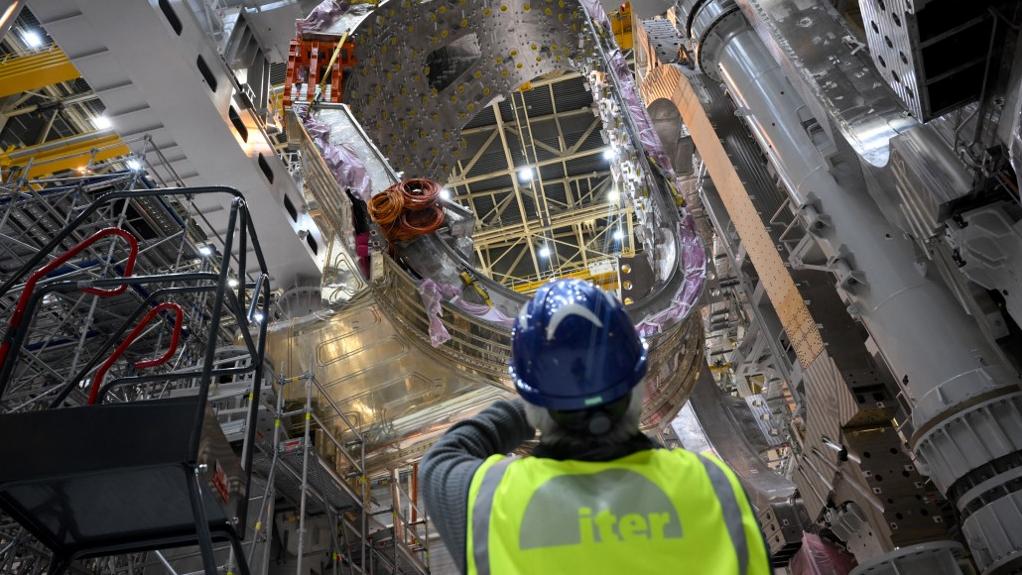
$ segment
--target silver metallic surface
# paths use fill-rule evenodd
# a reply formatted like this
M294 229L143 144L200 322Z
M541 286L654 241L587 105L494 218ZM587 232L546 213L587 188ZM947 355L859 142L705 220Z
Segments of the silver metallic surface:
M790 503L796 491L795 484L766 466L759 454L747 441L738 419L725 402L726 397L710 376L708 370L703 370L699 381L692 391L691 400L697 418L711 446L729 465L742 480L754 505L761 510L778 503Z
M733 33L745 28L745 24L738 7L734 0L710 0L700 5L699 9L691 16L690 35L696 46L696 60L701 70L708 75L716 80L720 79L715 63L720 47L725 44Z
M842 188L830 173L828 164L794 112L801 107L801 100L791 91L779 68L762 70L770 58L756 36L749 31L736 35L722 52L719 65L736 105L749 109L746 119L799 205L813 204L832 220L818 234L823 251L833 258L853 257L855 268L864 272L865 286L858 280L847 286L859 313L882 349L886 351L897 375L906 375L918 401L945 381L952 387L956 378L970 373L990 370L997 378L966 393L969 397L1005 385L1003 372L975 325L967 318L942 285L921 275L912 265L916 258L911 242L891 227L874 203ZM913 336L919 333L948 333L941 346L948 351L934 358L931 345ZM917 409L913 416L919 425L952 407L945 400L941 409ZM975 367L978 354L990 368Z
M535 4L521 0L492 4L461 1L438 4L384 3L364 19L352 33L359 61L346 86L348 108L326 106L315 114L332 128L330 143L346 145L366 162L373 192L379 193L397 178L390 166L412 175L442 178L449 172L461 129L477 112L538 75L573 68L587 75L606 133L619 147L615 179L634 204L657 280L651 294L630 306L629 313L645 329L651 352L643 426L657 427L673 417L688 394L703 356L699 321L687 313L698 294L692 273L702 270L702 248L682 233L683 222L666 183L645 163L644 149L616 75L597 71L610 66L603 58L617 55L596 47L583 7L574 2L546 0ZM301 335L271 342L269 355L289 366L287 371L313 369L339 402L356 401L374 447L374 458L414 460L443 425L510 391L506 366L509 353L509 326L526 298L481 275L475 268L468 215L449 205L447 225L436 233L394 246L394 258L374 252L372 278L364 300L355 297L364 290L357 281L345 296L358 303L331 317L302 322ZM305 174L308 209L323 222L322 229L337 231L344 270L352 270L351 211L337 186L329 187L327 167L313 157ZM459 296L445 296L440 320L452 338L440 346L430 339L430 322L418 282L401 266ZM321 339L363 341L356 325L366 325L368 308L379 337L402 342L400 351L377 351L376 346L355 344L342 353L314 342ZM314 349L341 354L338 359L302 359ZM303 156L314 154L307 137L300 137ZM400 368L422 376L398 379ZM344 386L332 385L342 373L350 374ZM423 42L407 43L408 34L420 34ZM514 35L504 33L510 17L515 23ZM473 286L465 285L465 273L473 279ZM379 370L399 369L387 376Z
M923 109L922 98L925 91L920 89L918 69L922 66L918 53L913 49L912 34L918 32L915 23L915 14L916 10L911 1L901 0L860 0L859 4L871 56L876 65L876 70L886 83L897 95L911 112L915 118L926 119Z
M1022 190L1022 84L1015 87L1015 104L1014 108L1010 109L1011 127L1009 147L1010 151L1010 162L1016 174L1018 189ZM1018 201L1022 202L1022 196L1020 196Z
M560 1L505 0L494 4L479 2L451 2L416 4L390 0L368 15L353 33L358 64L353 70L345 97L374 140L394 165L410 174L443 180L454 166L451 154L461 144L460 128L492 101L539 76L572 67L568 62L583 57L582 46L592 47L588 38L581 34L583 15L577 3ZM451 77L437 78L437 69L430 69L431 55L451 44L475 56L465 69L451 70ZM509 21L515 22L514 34L507 34ZM420 39L416 42L405 41L410 35Z
M889 158L889 142L893 137L917 124L907 113L877 73L864 48L854 37L828 3L818 0L736 0L739 6L776 62L780 63L794 87L811 107L813 117L830 119L839 133L864 160L875 166L885 166ZM830 132L832 127L825 124L824 129Z
M971 177L962 164L932 127L927 124L906 131L890 140L892 145L890 172L894 176L901 211L907 224L907 231L920 242L925 242L939 233L944 222L951 214L951 203L968 195L972 190Z
M325 244L309 218L300 217L298 223L290 220L282 205L285 195L300 204L299 191L277 155L254 110L245 104L235 74L221 59L214 41L207 36L187 2L172 0L168 3L182 22L182 33L177 35L156 3L129 0L85 1L38 0L29 3L32 12L101 99L113 130L124 139L145 133L169 160L174 170L188 186L228 184L244 192L257 229L281 233L277 241L264 241L263 249L275 285L291 287L305 278L318 278L320 271L316 257L298 235L303 231L310 232L319 244ZM205 231L213 238L226 227L230 207L220 200L204 197L195 199L211 229ZM204 81L196 65L201 56L216 85ZM228 117L232 109L247 131L244 139ZM257 165L260 155L274 176L271 181Z
M1013 218L1012 212L1017 210L1017 205L1006 202L998 202L960 214L960 218L948 227L947 236L959 257L959 271L973 282L988 290L997 290L1003 297L1005 310L1017 323L1022 324L1022 291L1016 288L1022 284L1022 219Z
M951 541L938 541L918 544L901 548L866 562L862 562L852 571L850 575L899 575L903 573L926 573L932 575L960 575L964 573L958 563L965 555L963 547L959 543Z
M855 315L860 317L890 365L895 377L904 381L914 405L912 416L917 440L916 451L922 464L939 457L955 462L946 469L931 465L928 471L944 492L952 481L1005 454L1020 449L1013 437L1022 438L1015 416L989 410L995 405L1009 405L1018 391L1010 371L988 345L975 323L969 319L943 285L923 274L913 265L917 258L913 244L890 225L877 205L861 189L861 179L832 169L808 132L792 113L803 105L795 92L780 88L787 83L778 69L764 71L762 65L770 56L751 30L734 36L720 53L720 71L737 106L748 110L744 116L777 169L799 205L808 204L830 219L814 233ZM983 513L1001 518L1007 501L988 501ZM992 560L996 562L1019 551L1014 542ZM969 542L978 550L994 543L978 539ZM923 338L919 334L940 334L939 339Z

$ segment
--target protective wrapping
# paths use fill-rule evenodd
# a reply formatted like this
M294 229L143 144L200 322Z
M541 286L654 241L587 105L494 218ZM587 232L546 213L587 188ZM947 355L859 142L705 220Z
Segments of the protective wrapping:
M484 304L470 302L465 300L459 295L451 300L451 304L468 313L478 318L508 327L512 326L514 322L514 318L508 317L495 307Z
M368 202L371 195L371 182L365 166L361 159L349 148L342 144L335 144L330 142L331 129L329 125L316 119L310 115L302 119L307 131L320 151L322 157L337 182L342 188L346 188L362 200Z
M671 325L684 319L695 308L701 295L706 276L706 262L705 249L696 229L695 222L689 213L682 208L682 218L677 229L681 252L679 256L681 269L684 274L684 283L674 295L668 308L644 319L636 326L641 336L648 337L659 333L665 325ZM662 172L664 177L679 187L683 184L676 175L647 111L625 58L616 46L609 54L608 71L615 79L625 111L632 119L637 130L640 143L647 155ZM607 34L612 34L611 24L599 0L579 0L597 27Z
M647 153L665 173L667 177L674 179L674 171L654 128L636 85L627 61L616 45L609 55L609 72L614 76L627 112L633 120L639 131L640 142ZM599 0L578 0L596 26L612 37L612 27L608 17Z
M792 575L847 575L857 564L853 556L816 535L811 533L803 533L801 549L794 555L789 565Z
M350 9L350 2L339 0L324 0L313 9L305 19L296 20L296 30L299 35L309 32L321 31L330 27L336 20Z
M615 49L610 56L610 71L615 75L626 110L634 122L639 132L639 137L641 144L649 157L661 168L667 178L674 179L674 172L672 166L649 116L630 71L628 63L620 50Z
M606 33L613 34L612 28L608 17L600 1L601 0L578 0L597 26L604 28Z
M678 225L678 235L680 246L680 266L684 276L683 284L673 297L668 307L659 313L646 317L636 326L641 336L648 337L659 333L664 325L670 325L681 321L695 308L701 295L706 276L706 262L704 246L696 231L694 220L690 214L685 213Z
M460 291L449 285L445 286L427 278L419 284L418 290L427 314L429 325L429 333L432 346L436 348L452 338L443 323L441 318L442 312L442 301L457 296Z

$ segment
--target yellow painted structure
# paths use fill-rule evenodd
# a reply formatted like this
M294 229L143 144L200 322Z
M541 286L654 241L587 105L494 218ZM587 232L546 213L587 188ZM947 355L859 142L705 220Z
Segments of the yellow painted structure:
M60 48L54 46L49 49L28 55L8 57L0 61L0 98L40 88L57 83L76 79L81 75L66 55Z
M86 168L91 162L97 162L131 154L131 150L120 138L117 134L109 132L96 132L86 138L75 136L59 140L53 140L37 146L6 150L0 153L0 168L7 169L26 166L32 161L26 177L39 177L66 170Z
M558 275L556 279L582 279L593 283L606 291L616 291L618 287L618 278L616 272L609 272L594 274L587 269L579 270ZM523 283L512 286L515 291L524 294L530 294L534 292L553 278L545 279Z
M633 47L633 30L632 11L630 2L624 2L617 10L608 14L612 29L617 43L622 50L631 50Z

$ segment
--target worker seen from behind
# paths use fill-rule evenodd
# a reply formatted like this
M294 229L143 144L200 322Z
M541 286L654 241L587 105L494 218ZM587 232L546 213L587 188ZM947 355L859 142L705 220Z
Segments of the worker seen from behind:
M717 459L682 450L662 448L639 431L642 381L647 365L647 352L620 301L590 283L565 279L544 285L518 315L512 333L511 376L523 401L498 401L476 416L455 425L431 448L422 461L420 483L430 516L461 571L473 575L572 573L627 575L677 573L708 575L764 575L770 573L765 546L749 503L733 472ZM540 444L526 457L507 456L532 437L540 430Z

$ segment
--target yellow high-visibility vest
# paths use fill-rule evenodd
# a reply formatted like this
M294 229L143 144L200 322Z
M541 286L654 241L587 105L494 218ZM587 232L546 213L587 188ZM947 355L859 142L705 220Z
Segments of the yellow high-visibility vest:
M572 573L628 575L678 573L705 575L767 575L771 573L764 544L750 505L733 472L717 459L682 450L650 449L612 461L592 462L529 457L518 459L498 455L488 458L474 474L469 493L466 567L469 575Z

